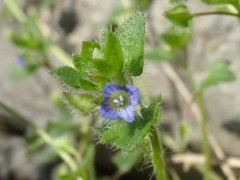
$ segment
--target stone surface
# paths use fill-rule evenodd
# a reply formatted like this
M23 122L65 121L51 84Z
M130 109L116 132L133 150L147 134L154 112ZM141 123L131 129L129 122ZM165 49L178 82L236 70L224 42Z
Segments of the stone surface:
M208 121L216 137L226 153L230 155L239 156L240 154L238 147L240 147L239 135L240 129L240 110L239 106L240 100L240 81L234 81L236 82L227 83L216 86L211 88L206 92L205 97L205 103L208 116Z
M29 180L38 179L38 174L37 170L39 165L38 161L33 157L29 155L27 151L27 147L26 143L23 138L4 134L0 134L0 179L24 179Z
M239 143L239 136L240 126L238 125L240 122L240 109L238 104L240 103L240 75L239 47L240 45L240 26L239 21L237 18L229 16L219 16L214 15L195 18L192 23L193 27L193 35L188 48L188 52L190 67L197 85L206 76L210 65L215 61L220 60L226 60L230 63L230 67L236 76L236 81L231 83L224 83L211 88L205 92L205 102L208 118L208 122L226 153L233 155L240 156L240 152L238 151ZM169 27L169 23L163 15L163 13L171 7L167 1L159 1L155 0L152 5L148 14L150 20L149 25L151 27L152 39L158 38L161 33ZM170 97L171 103L174 96L174 91L166 85L167 78L162 78L161 68L153 65L150 70L145 72L146 76L149 77L148 86L154 95L156 90L162 89L162 93ZM193 129L193 133L191 136L191 142L195 149L201 148L201 133L199 124L193 120L195 117L189 116L188 118ZM194 13L198 12L213 11L215 6L208 6L198 1L186 1L187 5L190 11ZM184 111L186 104L178 98L174 99L178 101L172 104L178 105L178 106L183 114L182 118L184 118ZM171 123L173 127L179 123L180 119L176 119ZM155 79L151 76L155 73ZM166 83L154 83L163 81ZM167 111L172 109L165 109ZM153 79L152 83L150 79Z
M0 33L0 52L1 56L0 65L0 82L1 86L0 91L0 100L21 113L25 116L33 121L40 126L44 126L49 119L53 119L56 115L56 108L50 103L49 97L49 93L51 89L53 89L55 82L48 73L48 71L42 69L38 71L38 73L33 76L20 81L14 81L10 79L10 73L13 68L17 66L16 62L16 58L18 54L17 50L7 39L4 33L7 29L1 26ZM48 90L44 89L46 86Z
M210 126L226 153L231 155L240 156L238 149L240 145L238 136L233 131L230 124L232 121L240 123L240 110L239 106L240 100L240 63L239 59L240 35L239 36L240 26L239 21L237 18L229 16L205 16L193 19L193 37L189 46L189 52L190 66L193 73L195 81L199 82L207 75L208 69L213 62L219 60L226 60L230 63L230 67L236 77L236 81L228 83L223 83L210 88L205 93L205 102L208 118L208 122ZM191 3L191 8L197 12L211 10L211 8L205 6L201 6L199 2ZM240 132L239 126L235 128Z

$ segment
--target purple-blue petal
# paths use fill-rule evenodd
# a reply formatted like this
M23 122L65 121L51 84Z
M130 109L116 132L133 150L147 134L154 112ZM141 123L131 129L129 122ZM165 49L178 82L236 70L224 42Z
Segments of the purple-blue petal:
M100 112L102 117L108 119L115 119L119 118L118 112L115 110L109 107L108 101L106 100L104 101L103 101L100 108Z
M16 59L16 63L21 67L23 67L26 63L24 59L20 56L17 56Z
M128 106L128 107L119 111L118 114L121 118L128 122L133 122L134 118L134 107L132 106Z
M130 97L131 101L131 106L134 106L138 104L139 100L139 89L135 87L130 85L126 85L125 88Z
M104 87L103 91L103 95L105 98L109 98L113 92L120 90L122 90L122 88L116 84L108 84Z

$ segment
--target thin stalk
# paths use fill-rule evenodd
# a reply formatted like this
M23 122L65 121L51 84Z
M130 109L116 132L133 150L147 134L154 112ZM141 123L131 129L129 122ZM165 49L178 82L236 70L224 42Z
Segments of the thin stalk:
M156 177L157 180L167 180L165 169L165 163L164 159L163 152L159 137L156 129L154 128L152 128L150 142L151 147L152 151L152 157L151 157Z
M69 167L71 171L75 171L77 167L76 163L74 161L71 157L72 156L70 156L55 145L54 140L42 129L37 129L37 132L41 138L51 146L54 150L68 166Z
M47 70L51 71L53 68L49 61L47 57L45 57L42 62L42 66L46 68Z
M89 168L88 178L91 180L96 180L96 174L94 168L94 164L92 164Z
M193 89L194 93L197 103L200 115L201 127L202 135L202 139L203 145L202 150L204 154L205 159L204 170L204 180L210 180L211 172L212 171L211 164L211 158L210 147L208 139L208 129L206 113L204 108L203 93L202 91L198 91L196 87L195 83L192 77L193 77L191 72L188 69L187 71L187 76L189 77L189 81Z
M204 180L210 180L211 171L212 171L211 167L211 163L210 148L208 138L208 133L207 120L206 113L204 108L203 97L203 92L198 90L198 88L197 88L191 72L188 67L188 63L184 71L186 71L189 82L192 87L194 95L196 98L197 103L200 114L201 127L202 135L202 139L203 145L202 150L204 154L205 158L204 171ZM184 53L186 58L185 62L188 62L188 52L186 47ZM206 13L202 13L200 14L204 14Z
M18 4L15 0L4 0L5 4L11 12L13 15L19 22L23 23L25 22L27 18L26 16Z
M198 17L212 15L225 15L239 17L239 14L237 13L224 12L220 12L216 11L217 12L207 12L193 13L192 16L193 18Z
M46 142L51 145L54 149L64 161L69 167L72 171L75 167L74 162L67 154L60 151L56 148L55 147L52 140L51 139L45 131L37 128L32 121L26 118L16 111L10 107L8 106L4 103L0 101L0 108L1 108L13 116L19 121L24 124L27 125L35 130L44 140Z
M51 46L50 44L48 51L49 49L49 52L57 58L57 60L65 65L67 65L73 67L73 65L71 59L61 48L56 45L52 44Z
M204 180L210 180L211 172L211 157L209 144L208 139L207 130L208 132L207 124L206 111L205 113L203 98L203 94L204 93L201 92L197 93L197 103L199 108L201 121L202 138L203 144L203 150L205 158L204 175Z
M81 122L81 140L82 138L79 150L79 152L81 155L86 157L87 152L90 146L92 145L91 138L90 124L87 118L83 116L82 118L83 118ZM93 180L97 179L96 178L95 170L94 169L94 165L92 161L91 164L88 168L88 172L87 175L88 179Z
M3 102L0 101L0 108L1 108L11 115L15 117L16 119L17 120L24 124L25 125L27 125L31 127L32 128L36 128L32 121L26 118L10 107Z

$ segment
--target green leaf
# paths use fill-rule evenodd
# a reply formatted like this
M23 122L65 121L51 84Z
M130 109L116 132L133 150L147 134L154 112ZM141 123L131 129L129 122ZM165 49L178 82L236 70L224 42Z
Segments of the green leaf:
M154 48L149 51L145 53L144 58L150 60L157 60L168 61L173 59L173 55L169 52L168 52L165 50L159 47L156 47Z
M124 58L124 67L130 74L134 76L138 76L142 74L143 70L143 65L144 45L145 24L145 19L143 14L140 12L138 12L129 18L121 25L117 31L117 36L121 44Z
M205 3L210 4L232 4L237 3L238 0L201 0Z
M180 127L179 130L179 134L182 141L185 142L189 137L192 131L192 129L190 125L186 122L183 122Z
M123 64L123 56L121 46L118 39L117 38L114 34L113 32L108 32L107 39L104 51L104 59L93 59L92 63L93 62L99 74L105 77L111 78L117 75L121 72Z
M81 79L81 74L73 68L68 66L64 66L59 68L58 68L51 71L50 74L58 79L67 85L73 88L79 89L90 90L95 90L96 87L95 86L93 83L87 80L83 79Z
M96 106L96 104L92 101L94 101L92 96L88 94L76 94L64 93L64 95L67 99L70 105L74 106L77 109L82 112L86 114L90 113Z
M210 67L208 75L205 80L203 80L201 84L200 89L202 91L206 89L211 86L218 84L222 82L226 82L235 80L235 76L231 70L229 68L229 64L225 61L216 61L216 62L212 64L211 69Z
M57 137L55 137L51 140L53 140L55 150L59 152L60 151L68 154L69 155L74 154L75 152L74 145L74 141L72 136L61 135Z
M105 49L106 44L107 40L108 31L102 31L101 36L101 45L102 49Z
M143 10L148 8L151 4L151 0L139 0L137 1L135 6L137 6L141 9Z
M142 149L137 149L133 151L126 154L126 155L122 153L125 153L121 151L114 155L113 159L112 160L122 172L125 172L123 173L130 171L141 158L143 157L144 153Z
M205 3L211 5L231 5L235 6L235 7L239 12L240 8L240 4L239 0L201 0Z
M126 122L121 119L112 122L112 124L106 129L107 130L98 128L93 129L100 137L100 143L105 144L110 144L117 148L117 149L121 149L127 151L132 151L143 139L150 131L152 126L153 126L159 123L160 115L160 106L161 98L160 96L156 98L156 99L150 106L142 111L142 117L144 118L138 117L131 123Z
M29 20L24 23L21 27L11 34L10 38L12 41L14 43L19 46L32 49L41 48L42 48L43 44L43 41L41 33L38 28L36 24L34 19L29 18Z
M84 72L85 61L84 61L79 53L74 53L73 52L72 57L73 64L76 69L77 70L81 72Z
M51 71L50 74L52 75L63 82L67 85L74 88L80 88L79 83L80 78L80 74L73 68L68 66L65 66L58 68Z
M161 138L163 141L165 146L166 146L172 151L175 153L179 153L182 152L182 148L180 144L178 143L180 142L177 142L176 138L175 138L168 134L161 134Z
M173 24L184 27L188 27L189 25L189 21L192 17L192 16L185 5L178 5L176 6L165 13L165 15Z
M104 52L104 56L107 62L106 64L112 67L113 68L112 70L113 72L111 73L115 75L121 72L123 64L123 55L121 46L119 41L113 32L109 32L107 38L106 46L105 47Z
M99 43L92 41L83 41L82 46L82 50L81 54L77 53L72 54L72 56L74 67L78 70L82 72L86 72L89 67L91 61L93 57L93 53L95 49L99 49L100 50L101 48Z
M185 1L183 0L170 0L170 3L183 3Z
M173 48L181 48L185 47L191 37L191 31L187 28L175 28L173 27L161 35L161 38L169 45Z
M96 42L92 41L84 41L82 44L82 58L85 60L90 60L92 59L92 55L95 48L97 49L101 49L100 44Z
M73 53L72 56L73 63L75 68L80 72L81 72L81 75L86 75L90 71L92 67L91 66L91 61L93 57L93 54L95 50L100 50L101 48L99 43L92 41L84 41L82 44L82 50L81 54L79 53Z
M68 132L72 130L73 130L74 126L71 122L72 121L67 121L65 118L64 120L50 121L47 125L47 132L48 130L49 134L54 135L60 135L64 132Z

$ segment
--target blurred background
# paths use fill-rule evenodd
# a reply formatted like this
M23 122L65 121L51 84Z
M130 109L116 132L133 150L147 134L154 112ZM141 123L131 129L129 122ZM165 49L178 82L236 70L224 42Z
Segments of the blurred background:
M161 0L65 0L58 1L48 0L0 0L0 149L0 180L46 180L56 179L56 168L61 160L47 147L43 147L43 142L37 138L33 131L28 129L31 124L25 122L26 118L38 127L47 128L53 135L63 131L69 124L59 124L54 122L65 122L70 119L73 124L82 118L78 113L66 107L61 104L61 91L70 91L57 82L49 73L50 69L71 63L71 54L80 51L82 41L99 40L102 31L109 27L114 29L137 9L145 13L146 17L146 36L145 43L146 53L144 74L136 82L150 99L160 94L163 98L162 109L163 109L161 129L165 146L167 163L171 167L167 170L176 179L202 179L201 170L194 166L202 166L203 157L201 153L201 132L198 112L187 74L182 73L180 65L186 65L186 57L188 69L192 72L192 79L197 85L205 78L212 63L221 60L226 61L235 76L236 80L211 87L204 92L204 102L209 128L215 139L209 143L218 143L213 145L213 159L217 156L214 167L223 179L228 179L219 166L228 157L230 167L239 178L240 158L240 58L240 21L236 17L213 15L194 18L187 32L184 42L176 45L175 51L170 51L162 35L171 28L171 24L163 14L173 7L175 1ZM119 175L116 166L110 159L114 153L111 149L101 145L97 145L94 165L98 179L154 179L151 175L152 169L138 164L129 172ZM184 2L192 13L212 11L216 8L199 1L189 0ZM216 151L224 154L224 159L219 159ZM177 64L171 61L173 53L175 58L179 60ZM184 129L184 137L181 136L181 129Z

